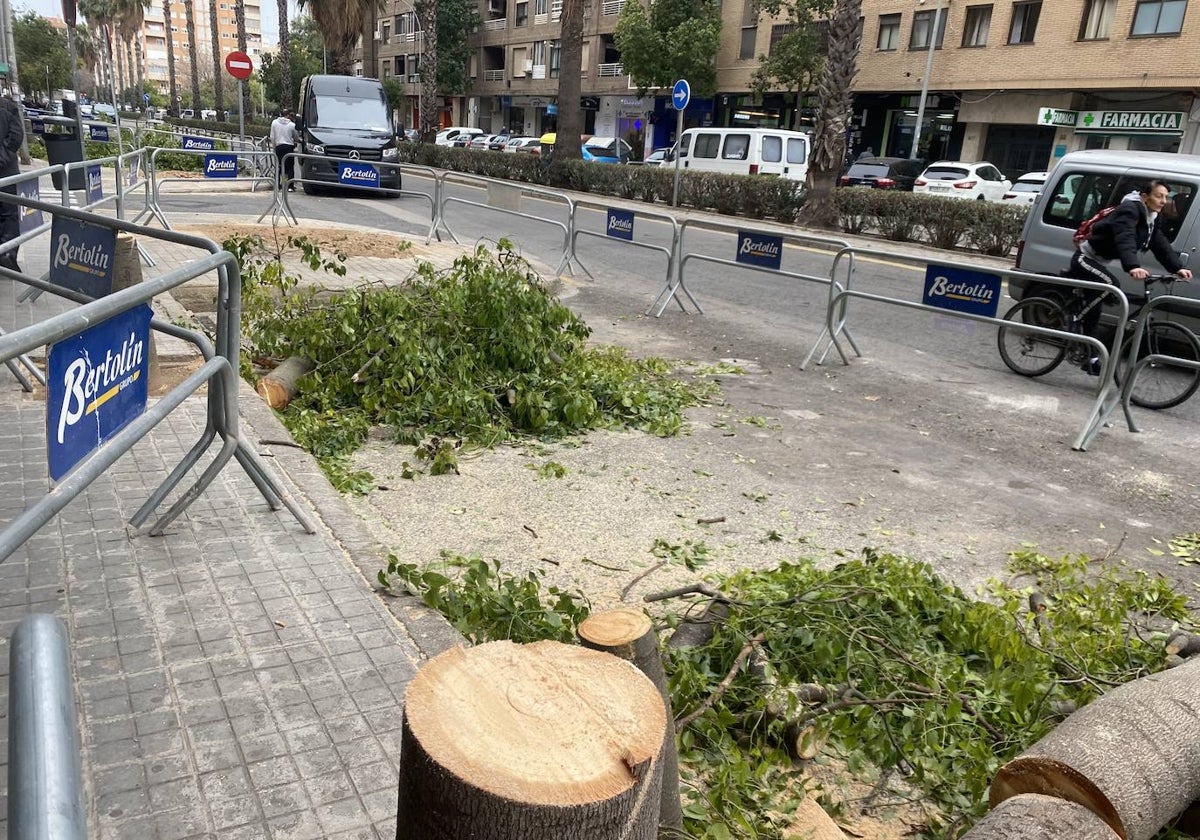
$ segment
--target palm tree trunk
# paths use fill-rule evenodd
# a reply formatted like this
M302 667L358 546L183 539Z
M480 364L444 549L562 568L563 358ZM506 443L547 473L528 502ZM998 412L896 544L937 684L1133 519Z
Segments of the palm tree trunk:
M223 116L225 108L224 99L224 76L219 34L218 7L216 0L209 0L208 4L211 39L211 47L213 66L213 75L215 106L219 120L223 120Z
M583 128L583 115L580 107L583 22L583 0L564 0L561 18L561 43L557 130L553 153L556 160L568 159L577 160L581 158L581 136Z
M191 86L191 100L194 117L198 117L201 110L200 85L199 74L198 51L196 40L196 30L193 0L184 0L184 6L189 42L188 42L190 66Z
M420 118L422 142L433 142L440 125L440 116L437 104L439 97L437 77L438 60L437 39L438 0L423 0L420 4L423 45L419 68L421 89L420 96Z
M178 114L178 90L175 69L173 37L172 33L171 0L162 0L166 40L169 89L169 96L168 109L175 109L174 113Z
M798 218L802 224L834 230L837 226L838 217L834 196L835 183L844 159L847 119L851 109L851 86L856 72L862 0L838 0L831 20L828 57L817 88L818 104L807 185L808 193Z
M136 54L137 68L137 85L136 100L133 105L135 111L143 111L145 104L143 97L146 89L145 80L144 60L141 36L135 38L134 46Z
M110 49L110 56L113 66L112 84L110 90L114 98L119 98L120 94L123 89L126 72L124 49L116 27L113 27Z
M238 49L245 53L248 45L245 18L244 0L236 0L234 8L237 33ZM250 105L249 86L243 82L239 84L241 92L241 100L240 105L241 113L250 116L252 112Z
M279 49L281 73L281 89L280 104L282 108L292 109L294 105L291 66L291 56L289 40L288 0L277 0L277 6L279 22Z

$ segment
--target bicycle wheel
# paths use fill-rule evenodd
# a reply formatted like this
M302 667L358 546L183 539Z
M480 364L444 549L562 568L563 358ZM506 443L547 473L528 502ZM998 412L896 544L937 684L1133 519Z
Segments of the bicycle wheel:
M1167 361L1145 364L1138 374L1130 395L1131 402L1140 407L1155 410L1167 409L1178 405L1190 398L1200 386L1200 370ZM1161 354L1191 361L1200 361L1200 341L1192 332L1177 324L1168 322L1152 322L1147 324L1137 356L1138 360L1152 354ZM1129 370L1125 361L1117 373L1118 384L1122 383ZM1130 359L1128 340L1122 352L1122 360Z
M1064 359L1069 341L1065 338L1044 335L1007 327L999 327L997 339L999 352L1005 364L1015 373L1030 377L1041 376L1055 369ZM1031 297L1023 300L1010 309L1004 316L1006 320L1061 330L1067 330L1067 315L1058 303L1048 298Z

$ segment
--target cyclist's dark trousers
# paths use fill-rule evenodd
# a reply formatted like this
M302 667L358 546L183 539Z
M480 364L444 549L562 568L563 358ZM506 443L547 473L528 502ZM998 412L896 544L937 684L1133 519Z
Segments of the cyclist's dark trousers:
M1119 288L1120 284L1116 277L1100 262L1085 255L1077 249L1071 259L1070 267L1067 273L1071 278L1108 284ZM1082 326L1084 334L1095 337L1097 327L1102 311L1102 305L1094 305L1083 316ZM1084 292L1088 297L1089 304L1097 298L1110 297L1101 293Z
M294 176L294 158L287 158L285 162L285 156L291 154L295 149L294 144L281 144L274 147L275 154L277 158L277 179L281 184L291 180ZM280 175L286 176L283 178L279 178Z

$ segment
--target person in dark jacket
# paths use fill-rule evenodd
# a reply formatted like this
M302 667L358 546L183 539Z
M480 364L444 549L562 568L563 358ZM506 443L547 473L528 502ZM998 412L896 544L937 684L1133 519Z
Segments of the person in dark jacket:
M0 99L0 178L19 174L19 151L24 141L24 132L23 121L20 109L7 92ZM19 236L19 220L20 208L16 203L0 202L0 243L5 243ZM0 255L0 266L19 271L17 260L17 249L12 249ZM11 185L2 188L3 192L16 195L16 187Z
M1179 256L1158 223L1159 214L1168 200L1169 186L1160 180L1154 180L1126 196L1108 216L1094 224L1089 238L1079 244L1071 259L1068 276L1120 287L1119 281L1108 267L1109 263L1118 259L1123 270L1136 280L1145 280L1151 273L1140 265L1140 254L1149 251L1165 269L1186 281L1191 279L1192 273L1182 266ZM1084 315L1083 330L1086 335L1095 336L1102 306L1094 306ZM1084 370L1094 374L1099 373L1099 359L1093 358L1084 364Z

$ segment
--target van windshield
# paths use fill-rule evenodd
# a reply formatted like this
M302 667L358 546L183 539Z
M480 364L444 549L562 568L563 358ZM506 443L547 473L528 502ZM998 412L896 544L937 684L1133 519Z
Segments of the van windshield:
M311 94L309 98L308 121L309 126L331 129L356 129L372 131L390 131L387 109L381 90L378 98L369 98L348 94L335 95L325 94Z

